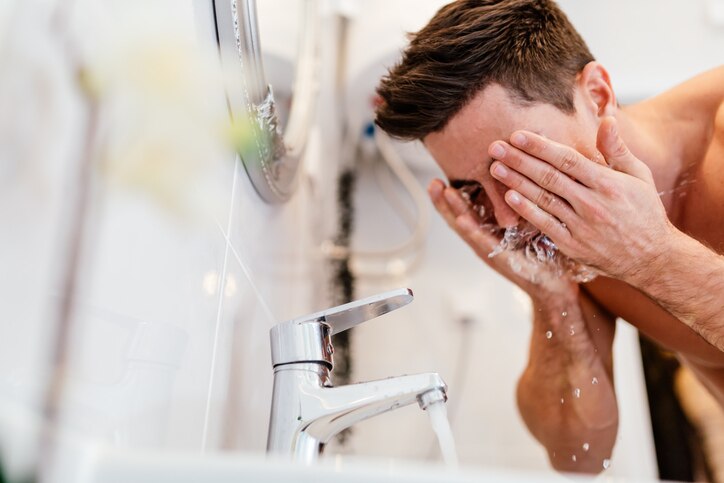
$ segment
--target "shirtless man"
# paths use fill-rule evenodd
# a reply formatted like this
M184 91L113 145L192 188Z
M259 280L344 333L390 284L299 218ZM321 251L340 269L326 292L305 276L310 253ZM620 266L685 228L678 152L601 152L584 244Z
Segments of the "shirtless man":
M724 407L724 259L713 250L724 252L724 178L719 173L724 156L724 67L705 73L657 97L629 106L619 107L606 69L595 60L565 16L551 0L460 0L443 8L413 39L400 61L381 82L378 92L383 100L377 112L377 125L399 139L421 139L452 185L436 179L428 186L431 199L442 216L485 262L526 291L532 299L534 316L528 366L519 380L517 395L519 409L532 434L546 447L552 466L563 471L599 472L607 465L617 433L618 415L612 375L612 347L616 317L621 317L680 356ZM488 257L500 241L501 230L489 228L493 222L500 227L534 226L550 238L564 254L602 274L591 282L581 283L546 264L537 270L519 249Z

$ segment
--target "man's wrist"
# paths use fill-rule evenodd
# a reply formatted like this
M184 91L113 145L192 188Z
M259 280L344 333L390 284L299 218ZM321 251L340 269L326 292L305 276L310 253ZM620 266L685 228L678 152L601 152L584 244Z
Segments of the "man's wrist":
M665 276L667 265L671 264L672 260L679 260L685 256L693 240L672 225L666 233L656 243L649 244L646 251L642 254L636 266L636 268L625 273L621 280L632 286L644 291L661 276Z
M579 285L574 283L566 283L560 290L541 290L530 295L532 300L534 309L545 314L558 312L559 313L566 308L577 302L580 289Z

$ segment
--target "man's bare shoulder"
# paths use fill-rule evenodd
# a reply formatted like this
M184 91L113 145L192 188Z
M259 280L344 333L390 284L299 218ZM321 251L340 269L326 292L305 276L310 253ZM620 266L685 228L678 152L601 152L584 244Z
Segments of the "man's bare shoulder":
M642 103L650 106L660 113L684 117L690 120L706 119L713 120L714 115L724 99L724 66L718 67L697 75Z
M682 189L682 207L681 214L676 222L680 229L702 242L718 253L724 255L724 226L721 222L724 217L724 101L719 103L713 117L711 131L701 138L700 142L705 145L701 160L691 160L694 164L686 189Z

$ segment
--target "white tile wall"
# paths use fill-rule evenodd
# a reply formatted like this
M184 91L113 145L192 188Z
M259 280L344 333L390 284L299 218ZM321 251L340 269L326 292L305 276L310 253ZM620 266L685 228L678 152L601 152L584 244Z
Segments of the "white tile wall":
M83 256L70 371L64 397L64 425L101 441L121 446L211 450L223 448L264 451L272 380L267 331L274 323L322 308L327 300L325 265L317 249L333 228L338 126L332 106L335 93L329 86L334 75L335 43L327 39L320 49L324 67L320 71L320 107L295 196L285 205L268 205L259 198L235 155L211 161L199 195L210 207L193 214L170 210L148 194L112 184L99 175L91 197L86 249ZM11 157L0 159L0 264L3 268L0 283L0 398L39 401L51 323L58 283L59 237L67 223L64 200L74 188L67 179L74 162L81 125L76 104L52 119L50 135L26 142L37 145L27 165L13 166ZM205 1L177 4L168 21L181 21L208 44L210 14ZM53 95L65 101L71 96L62 82ZM42 120L43 103L38 102L32 121ZM208 102L224 101L222 92L211 92ZM324 28L333 35L334 23Z

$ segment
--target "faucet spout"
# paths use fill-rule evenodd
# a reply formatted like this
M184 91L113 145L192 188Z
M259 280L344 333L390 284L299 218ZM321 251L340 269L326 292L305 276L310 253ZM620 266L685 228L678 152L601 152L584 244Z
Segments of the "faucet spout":
M441 399L446 400L447 386L437 373L433 373L402 376L332 388L322 388L315 394L310 394L318 403L316 413L305 430L307 434L325 444L343 430L361 421L392 410L418 402L422 405L422 396L431 392L441 394Z
M315 461L326 445L336 434L363 420L416 402L423 408L432 400L442 401L446 400L447 385L438 374L432 373L403 376L337 387L330 387L327 368L318 364L291 364L278 367L275 374L273 404L267 450L271 453L293 455L294 459L309 462Z

